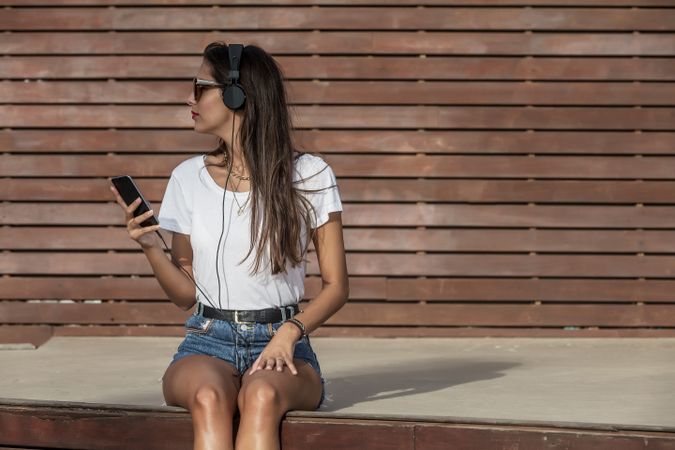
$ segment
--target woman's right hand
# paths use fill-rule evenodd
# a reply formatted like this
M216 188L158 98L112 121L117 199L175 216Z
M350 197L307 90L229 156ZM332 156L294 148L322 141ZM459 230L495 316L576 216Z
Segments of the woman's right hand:
M140 204L141 198L137 198L134 202L127 206L113 185L109 187L114 194L117 202L125 212L125 220L130 237L137 242L144 248L159 247L159 238L154 232L160 228L160 224L142 227L139 224L155 214L152 209L137 217L134 217L133 213Z

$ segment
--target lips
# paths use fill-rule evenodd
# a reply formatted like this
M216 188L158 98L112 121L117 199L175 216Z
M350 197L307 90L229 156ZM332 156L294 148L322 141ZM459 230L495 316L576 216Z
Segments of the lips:
M193 112L195 111L191 111L192 116L194 117L199 115L200 114Z

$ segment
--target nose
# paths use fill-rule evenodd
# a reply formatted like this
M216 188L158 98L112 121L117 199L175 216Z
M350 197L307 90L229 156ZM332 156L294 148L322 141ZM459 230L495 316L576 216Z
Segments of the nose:
M186 102L188 106L191 106L196 104L196 102L194 99L194 92L190 92L190 94L188 98L187 97L187 102Z

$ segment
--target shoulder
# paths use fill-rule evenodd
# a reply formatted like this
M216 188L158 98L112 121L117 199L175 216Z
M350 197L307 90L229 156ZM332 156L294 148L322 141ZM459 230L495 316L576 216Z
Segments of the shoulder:
M300 180L310 178L319 173L327 167L329 167L328 163L320 156L315 155L308 153L301 153L295 157L295 163L294 180Z
M184 182L194 178L200 163L202 161L203 155L198 153L197 155L191 156L185 159L178 163L172 171L171 176L179 179L179 181Z

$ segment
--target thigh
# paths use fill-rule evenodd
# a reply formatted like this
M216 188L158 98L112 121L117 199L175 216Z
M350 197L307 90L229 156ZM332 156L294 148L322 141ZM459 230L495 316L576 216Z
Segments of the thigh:
M275 394L266 398L273 397L279 399L282 411L295 410L315 410L322 396L322 381L320 376L314 368L305 360L294 357L293 361L298 372L295 376L286 365L281 372L275 370L261 369L250 375L247 370L243 376L238 398L238 404L241 412L245 411L246 398L255 397L261 392Z
M236 407L236 401L240 386L240 378L236 369L232 364L212 356L198 354L185 356L169 365L162 379L163 393L167 406L180 406L190 410L195 400L197 391L201 388L209 388L223 394L226 404L234 411Z

